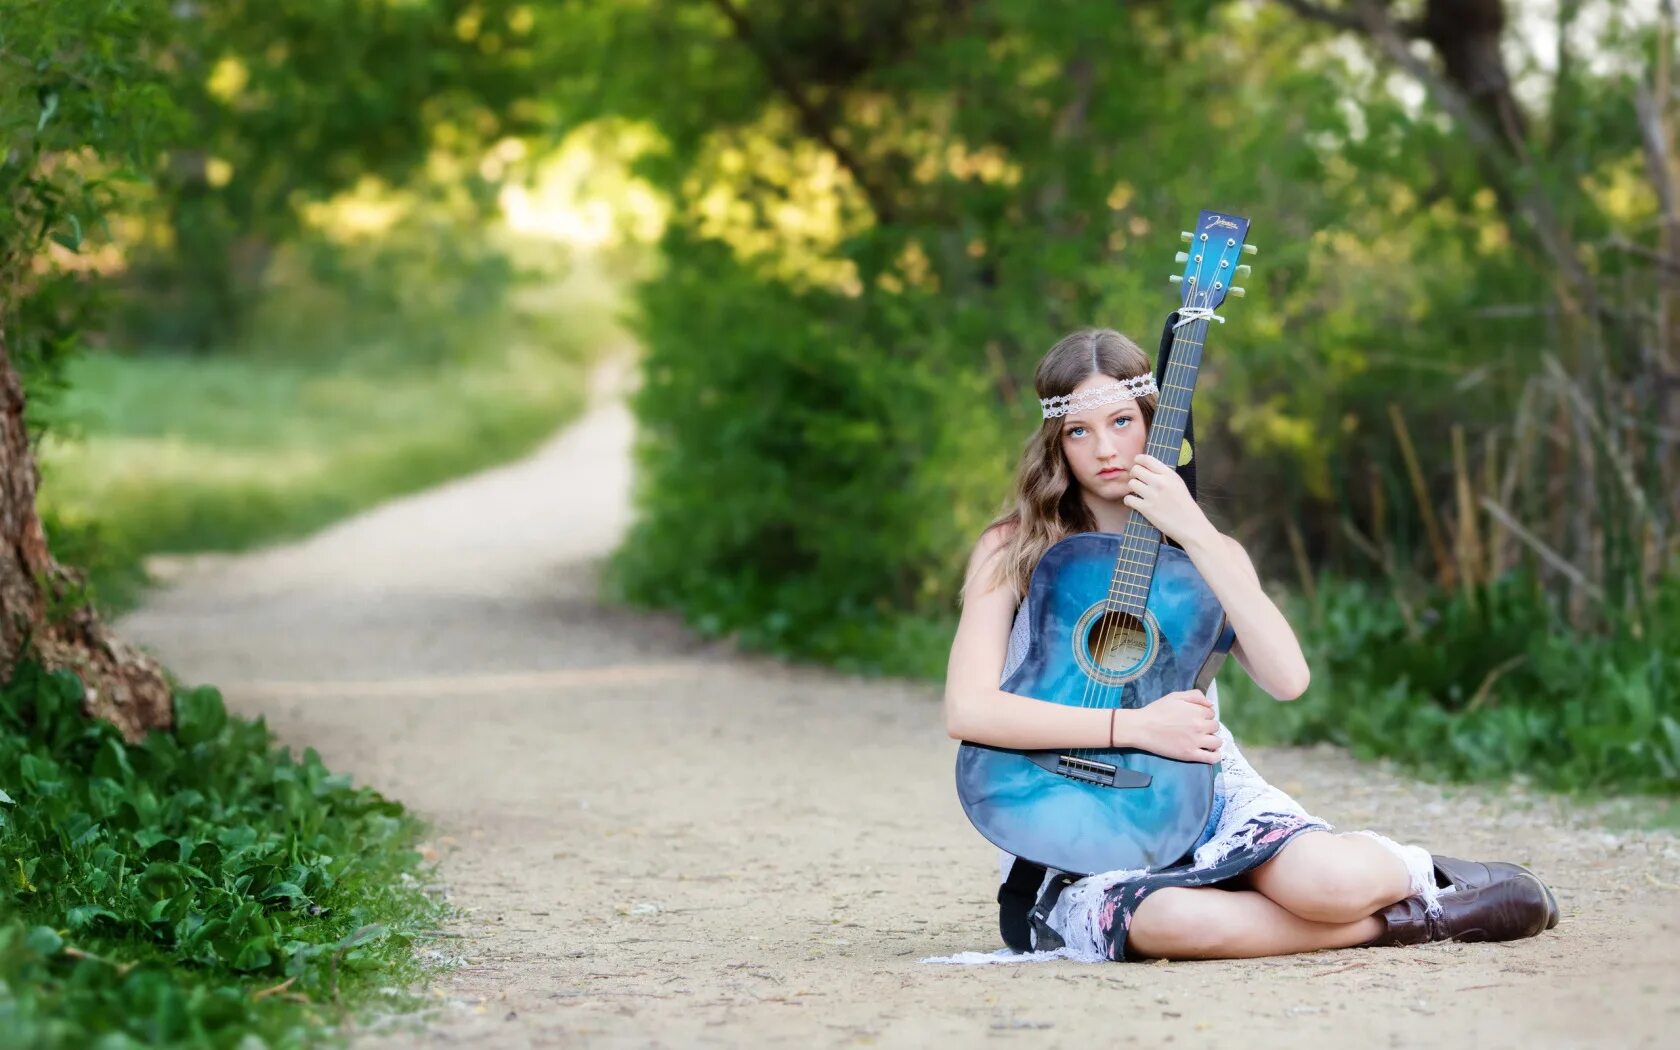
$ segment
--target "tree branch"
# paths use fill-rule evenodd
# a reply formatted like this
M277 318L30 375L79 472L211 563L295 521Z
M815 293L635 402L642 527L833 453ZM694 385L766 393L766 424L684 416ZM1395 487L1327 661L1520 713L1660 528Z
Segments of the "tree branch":
M1596 290L1549 203L1531 178L1507 178L1505 169L1514 162L1520 176L1527 163L1520 152L1520 144L1501 139L1462 91L1413 53L1384 10L1371 0L1359 0L1369 36L1393 62L1415 78L1463 128L1498 190L1503 189L1518 213L1528 221L1542 247L1566 279L1571 299L1584 301L1590 313L1599 314Z
M1345 31L1362 32L1367 28L1361 19L1338 9L1330 9L1306 0L1278 0L1283 6L1287 7L1303 18L1323 23Z
M803 87L770 44L759 35L743 13L729 0L710 0L729 22L737 37L757 58L771 80L798 113L801 126L806 133L829 149L847 170L869 202L878 222L888 225L894 221L896 213L883 189L875 183L851 149L837 139L834 126L805 95Z
M1343 30L1362 33L1366 31L1367 25L1359 16L1340 9L1328 8L1308 0L1277 0L1306 20L1321 22ZM1422 23L1410 20L1394 22L1395 27L1407 38L1423 37Z
M1426 88L1436 102L1462 127L1504 209L1527 222L1543 250L1563 276L1565 300L1572 305L1581 304L1594 316L1604 316L1595 288L1554 211L1529 172L1519 123L1502 118L1500 130L1493 129L1467 93L1413 53L1407 41L1421 35L1421 26L1398 24L1378 0L1355 0L1356 13L1329 9L1305 0L1277 0L1304 17L1362 34L1395 64ZM1438 36L1429 36L1430 42L1440 49Z

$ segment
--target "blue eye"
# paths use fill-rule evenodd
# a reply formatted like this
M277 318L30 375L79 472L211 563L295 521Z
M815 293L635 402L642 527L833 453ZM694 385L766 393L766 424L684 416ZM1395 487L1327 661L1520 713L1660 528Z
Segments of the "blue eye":
M1123 426L1130 423L1130 418L1126 416L1119 416L1115 421L1117 426Z
M1076 426L1069 429L1068 433L1070 437L1078 437L1086 429L1082 426Z

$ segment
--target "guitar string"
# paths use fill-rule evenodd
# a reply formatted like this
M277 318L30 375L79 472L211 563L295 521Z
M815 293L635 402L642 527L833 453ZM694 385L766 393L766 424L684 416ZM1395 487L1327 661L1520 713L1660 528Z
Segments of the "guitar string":
M1116 595L1117 580L1128 564L1142 569L1147 555L1147 533L1134 536L1133 527L1141 517L1135 509L1123 533L1116 569L1104 600L1093 667L1100 671L1105 665L1103 661L1116 634L1124 629L1118 622L1114 607L1118 598L1130 597L1142 608L1147 598L1147 591L1139 598L1123 590ZM1118 706L1118 699L1113 694L1124 689L1123 684L1116 686L1101 682L1094 676L1087 676L1081 699L1081 706L1111 707ZM1175 379L1187 379L1195 366L1183 363L1194 340L1185 339L1174 344L1182 350L1168 366L1162 377L1169 390L1191 388L1193 383L1173 383ZM1167 422L1159 416L1183 410L1187 418L1188 406L1181 409L1173 403L1170 391L1157 406L1166 412L1158 412L1158 422ZM1139 616L1140 627L1147 633L1147 623ZM1153 442L1157 448L1163 448L1164 442Z
M1127 567L1145 568L1147 564L1147 532L1140 528L1134 531L1142 515L1134 509L1123 533L1116 569L1104 602L1105 621L1119 621L1114 605L1121 604L1120 612L1125 612L1124 603L1128 599L1141 610L1136 614L1140 631L1147 637L1147 622L1144 615L1148 593L1146 588L1138 595L1139 584L1131 583L1120 586L1121 573L1152 578L1152 573L1129 573ZM1175 386L1181 390L1191 384L1174 384L1172 380L1186 378L1183 353L1175 356L1163 373L1163 382L1169 387L1157 405L1169 414L1176 410L1171 393ZM1100 707L1119 706L1119 700L1114 694L1123 692L1124 684L1099 683L1096 698ZM1098 657L1092 664L1099 669L1104 666L1102 660L1116 631L1124 629L1116 625L1099 632ZM1197 278L1208 261L1204 258L1198 261ZM1176 340L1174 348L1185 349ZM1158 448L1163 443L1154 442ZM1198 288L1205 286L1198 282Z
M1129 592L1138 589L1138 584L1118 585L1127 564L1150 569L1148 573L1133 573L1153 582L1154 568L1147 565L1150 543L1147 532L1140 527L1138 535L1132 529L1144 517L1135 508L1123 534L1115 573L1104 601L1104 621L1119 621L1112 607L1118 599L1130 599L1137 607L1138 630L1148 642L1146 606L1149 589L1145 587L1140 595ZM1163 373L1163 382L1167 388L1158 402L1158 410L1163 407L1170 413L1182 411L1187 424L1194 383L1194 375L1200 364L1200 352L1204 344L1202 338L1175 339L1173 348L1176 352ZM1123 699L1124 683L1111 684L1099 683L1095 698L1100 708L1119 707ZM1100 671L1104 666L1103 659L1118 627L1106 625L1099 632L1099 644L1093 666ZM1187 336L1204 338L1208 321L1200 319L1193 322ZM1188 395L1183 406L1174 405L1170 390L1183 389ZM1197 265L1197 278L1203 277L1202 270L1210 264L1205 248ZM1206 301L1206 282L1198 281L1196 295ZM1154 542L1158 563L1159 532L1150 524L1147 528L1158 533ZM1189 379L1193 381L1174 384L1173 379ZM1186 357L1195 358L1192 363L1186 364ZM1179 426L1181 448L1183 426ZM1165 443L1151 442L1159 448Z
M1145 608L1148 592L1146 588L1141 596L1126 593L1124 589L1116 596L1117 580L1127 564L1143 568L1147 552L1147 533L1134 535L1133 528L1143 516L1134 509L1123 533L1115 572L1111 580L1100 616L1093 668L1101 675L1108 649L1117 632L1123 631L1114 607L1118 598L1131 598L1141 611L1137 617L1140 629L1147 637L1147 622L1141 612ZM1081 706L1092 705L1102 709L1119 706L1125 683L1114 685L1100 681L1097 675L1089 675L1082 691ZM1163 374L1163 382L1171 389L1191 389L1192 383L1173 384L1173 379L1184 379L1196 367L1184 365L1184 354L1180 353L1171 360ZM1200 340L1185 339L1181 342L1175 339L1175 349L1201 349ZM1158 410L1165 401L1168 413L1178 410L1169 393L1158 401ZM1192 323L1192 334L1205 334L1206 321ZM1201 269L1208 264L1205 258L1198 262L1197 278L1202 276ZM1182 410L1188 420L1188 402ZM1204 333L1194 333L1199 324ZM1198 281L1198 288L1205 287L1205 283ZM1207 294L1198 290L1198 296Z
M1139 527L1141 534L1133 534L1131 526L1138 523L1138 517L1129 520L1124 553L1140 556L1141 561L1126 560L1138 568L1148 568L1150 546L1156 541L1149 538L1149 531L1159 532L1146 519ZM1195 364L1182 364L1169 366L1169 372L1163 380L1179 389L1185 389L1194 384L1171 384L1172 379L1184 379L1199 363L1199 356L1191 352L1200 349L1200 345L1186 339L1176 344L1185 355L1198 357ZM1111 583L1111 599L1140 598L1129 590L1142 588L1140 584L1123 584L1117 588ZM1164 411L1157 411L1157 427L1164 421L1161 417L1169 413L1182 412L1188 420L1187 406L1163 405ZM1169 442L1151 442L1159 452L1169 452ZM1180 431L1180 446L1182 446L1182 425ZM1147 590L1140 597L1147 598ZM1145 575L1138 572L1130 575Z
M1136 593L1140 585L1128 583L1116 590L1118 578L1128 564L1140 570L1149 569L1132 575L1146 576L1153 582L1153 567L1148 564L1151 544L1158 548L1159 539L1149 540L1150 532L1160 533L1135 508L1123 536L1115 577L1105 602L1105 613L1114 611L1107 606L1128 600L1136 605L1140 632L1147 638L1148 627L1145 615L1148 590ZM1174 343L1175 354L1162 378L1168 389L1192 390L1194 384L1187 382L1174 384L1174 380L1190 379L1199 363L1199 343L1186 339ZM1125 683L1104 684L1098 695L1102 707L1118 706ZM1157 424L1167 422L1161 416L1182 412L1187 422L1189 407L1169 403L1162 406L1158 401L1158 409L1163 406L1167 412L1157 412ZM1196 357L1196 363L1186 364L1186 357ZM1164 442L1152 442L1159 449L1164 450ZM1106 653L1106 640L1098 653ZM1182 423L1178 427L1182 443ZM1205 326L1207 322L1193 322Z
M1140 632L1147 638L1146 604L1149 590L1145 587L1140 595L1130 592L1139 589L1137 584L1120 585L1120 576L1130 564L1143 569L1149 561L1149 531L1155 531L1156 562L1161 535L1151 525L1133 532L1142 515L1134 509L1123 534L1115 572L1104 600L1093 667L1100 671L1105 666L1103 659L1119 627L1113 606L1118 599L1130 599L1141 611L1137 615ZM1205 336L1207 320L1199 319L1193 322L1186 338L1175 340L1174 348L1179 351L1162 374L1167 388L1157 406L1166 409L1165 416L1182 410L1187 424L1191 398L1182 406L1175 405L1170 390L1179 389L1193 395L1194 375L1200 364L1200 351L1205 344L1199 336ZM1088 676L1080 698L1082 708L1093 700L1099 708L1118 707L1125 684L1112 685L1102 683L1094 676ZM1205 247L1198 262L1196 278L1204 276L1202 270L1210 264ZM1205 281L1199 281L1196 296L1203 297L1203 306L1209 293ZM1127 573L1153 582L1153 570L1146 573ZM1173 379L1188 379L1192 381L1174 384ZM1159 449L1165 442L1152 442ZM1179 429L1181 447L1183 425Z
M1150 532L1158 533L1135 508L1123 536L1115 576L1116 580L1131 567L1142 570L1131 574L1148 578L1152 585L1154 570L1149 565ZM1157 412L1157 423L1176 422L1182 443L1182 425L1173 415L1180 411L1187 421L1189 407L1172 404L1172 389L1193 389L1193 383L1174 381L1192 379L1196 365L1186 360L1196 356L1187 338L1182 343L1175 341L1173 358L1163 376L1163 382L1169 384L1166 399L1165 412ZM1146 616L1147 588L1137 595L1138 583L1128 583L1120 588L1120 596L1115 594L1116 585L1111 581L1110 594L1105 600L1105 611L1115 622L1121 619L1110 606L1128 599L1137 609L1137 629L1147 644L1149 629ZM1101 706L1118 708L1123 705L1125 683L1104 684L1099 690L1098 699ZM1104 641L1098 652L1106 655L1108 642ZM1164 451L1164 442L1153 442L1156 448ZM1130 615L1122 606L1118 613ZM1123 629L1117 623L1113 631ZM1095 666L1104 666L1099 659ZM1154 541L1158 549L1159 538Z
M1110 701L1110 694L1116 687L1101 680L1109 647L1118 632L1123 632L1124 628L1119 622L1115 607L1117 599L1126 595L1116 595L1117 582L1126 565L1134 563L1129 554L1143 555L1143 549L1134 549L1130 546L1134 540L1131 528L1139 518L1139 513L1134 509L1123 531L1115 569L1110 581L1096 628L1097 637L1092 665L1097 674L1088 675L1081 697L1081 706L1093 706L1103 709L1119 705ZM1174 363L1169 361L1168 368L1163 373L1163 382L1171 385ZM1140 626L1146 627L1143 618L1139 615ZM1158 399L1158 413L1163 399ZM1117 687L1123 692L1123 683ZM1142 598L1147 598L1147 590Z

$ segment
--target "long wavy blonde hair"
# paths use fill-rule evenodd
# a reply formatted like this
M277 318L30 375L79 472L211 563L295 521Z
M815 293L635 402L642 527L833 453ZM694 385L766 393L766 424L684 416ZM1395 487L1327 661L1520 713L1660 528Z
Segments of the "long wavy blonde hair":
M990 584L1010 586L1019 601L1026 594L1034 568L1047 549L1069 535L1096 529L1077 481L1072 478L1061 445L1062 418L1045 419L1039 431L1027 441L1014 485L1013 506L987 527L1006 529L1004 544L992 560ZM1090 376L1098 373L1121 381L1152 372L1150 359L1131 339L1112 329L1086 328L1060 339L1038 363L1034 382L1039 398L1066 396ZM1146 431L1154 420L1158 397L1152 393L1138 400Z

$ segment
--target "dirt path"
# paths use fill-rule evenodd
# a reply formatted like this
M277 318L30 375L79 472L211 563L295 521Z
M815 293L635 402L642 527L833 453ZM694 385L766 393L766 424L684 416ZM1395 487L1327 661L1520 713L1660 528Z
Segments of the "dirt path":
M1531 942L1335 952L1241 963L947 967L920 964L923 957L995 947L994 852L966 825L951 787L954 744L942 735L935 688L781 666L700 642L667 619L601 609L593 599L596 560L614 545L627 520L629 416L606 397L595 411L526 461L388 505L298 543L234 559L196 560L120 628L157 651L184 679L222 684L234 709L266 715L284 739L404 801L435 822L442 878L471 919L460 926L465 965L442 979L424 1031L364 1034L364 1045L583 1046L954 1046L1391 1047L1642 1047L1680 1043L1680 847L1672 835L1600 831L1583 814L1508 792L1444 792L1328 750L1250 750L1256 768L1344 828L1368 826L1457 855L1527 861L1554 885L1564 913L1559 928Z

